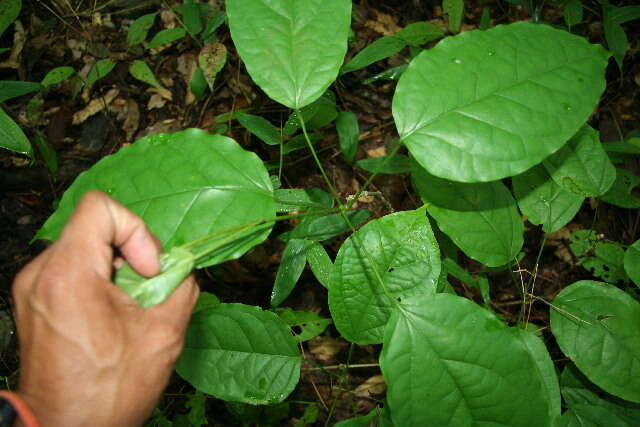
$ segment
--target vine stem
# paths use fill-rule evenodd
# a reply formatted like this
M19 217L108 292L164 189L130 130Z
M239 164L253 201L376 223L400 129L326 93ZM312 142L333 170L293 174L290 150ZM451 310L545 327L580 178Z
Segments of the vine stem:
M338 370L364 368L380 367L379 363L369 363L365 364L343 364L324 366L313 367L305 368L301 369L307 371L328 370Z

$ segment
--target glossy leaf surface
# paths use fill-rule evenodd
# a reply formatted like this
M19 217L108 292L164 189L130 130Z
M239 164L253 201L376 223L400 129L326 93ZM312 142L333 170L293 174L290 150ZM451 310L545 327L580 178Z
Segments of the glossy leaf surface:
M441 266L438 246L423 208L415 211L404 211L388 215L370 222L344 242L339 251L334 264L329 288L329 307L336 327L345 339L360 344L382 343L384 329L393 308L409 296L435 292Z
M503 25L484 31L469 31L443 40L434 48L424 52L414 59L399 81L393 101L393 113L399 134L416 160L434 175L456 181L471 182L496 180L523 172L560 148L579 128L593 111L605 86L604 73L608 55L600 46L591 45L584 39L544 25L520 22L508 25Z
M553 300L553 304L558 310L551 309L551 325L552 331L561 349L592 382L611 394L633 402L640 402L640 356L640 336L635 328L629 325L640 325L640 304L629 295L614 286L594 281L579 281L567 287Z
M264 311L257 307L240 304L219 304L193 314L186 335L184 350L176 366L177 372L198 390L228 401L242 402L254 404L271 404L280 402L286 398L298 382L301 362L297 344L288 327L276 314Z
M380 358L380 365L388 387L387 399L394 424L399 426L452 425L550 426L550 404L541 378L532 357L512 332L492 314L469 300L449 294L432 294L407 299L402 307L394 311L385 330L383 349Z
M287 298L294 288L303 271L306 264L305 248L306 242L304 239L290 239L287 243L283 252L276 276L275 282L271 296L271 307L277 307Z
M351 1L345 0L227 0L226 5L229 26L234 43L252 79L274 100L292 109L299 109L311 103L322 95L330 84L335 80L347 49L347 39L351 17Z
M268 145L279 145L282 139L280 131L272 124L267 120L260 116L244 113L236 113L236 118L240 124L250 132Z
M430 215L434 217L440 229L452 239L467 255L488 266L494 267L506 264L515 258L523 244L524 227L518 212L515 201L506 187L499 181L487 183L460 183L444 180L431 175L413 162L413 181Z
M81 174L65 193L57 209L37 234L37 238L56 240L76 204L85 193L91 190L101 190L122 203L144 219L151 232L158 236L166 251L207 234L276 216L271 182L261 160L255 154L245 151L234 140L218 135L210 135L198 129L190 129L172 134L161 134L143 138L113 155L103 158L88 171ZM256 233L250 229L238 236L239 240L227 245L210 257L198 262L198 267L214 264L237 257L265 239L270 230L262 229Z
M20 127L16 124L14 120L10 117L0 108L0 147L26 155L31 158L34 156L33 149L29 141Z
M624 268L626 272L629 277L634 283L640 287L640 240L638 240L630 246L626 251L624 257Z
M594 197L606 193L613 184L616 178L616 171L604 150L599 138L599 133L586 124L559 150L547 158L543 163L545 167L555 182L567 190L585 197Z
M561 228L574 218L582 205L585 197L566 190L554 181L543 166L539 165L527 171L512 178L513 189L520 209L530 222L537 225L542 224L542 229L546 232L552 232Z
M330 282L331 274L333 267L333 263L322 244L311 241L307 243L305 250L307 260L312 271L319 283L326 288L328 288Z

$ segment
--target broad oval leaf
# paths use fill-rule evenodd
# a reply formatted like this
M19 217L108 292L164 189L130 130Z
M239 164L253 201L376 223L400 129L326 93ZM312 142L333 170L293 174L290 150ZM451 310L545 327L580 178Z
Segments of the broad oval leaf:
M289 330L289 327L272 312L263 311L258 307L239 304L220 304L199 311L193 314L186 334L184 350L176 365L177 372L197 389L224 400L255 404L272 404L283 401L298 383L301 360L296 341Z
M605 85L604 72L609 55L600 46L590 45L585 39L545 25L519 22L511 25L501 25L485 31L470 31L443 40L435 47L420 54L409 66L400 79L393 101L393 114L400 136L418 162L431 173L442 178L466 182L492 181L523 172L560 148L585 122L596 105Z
M548 232L556 231L564 226L573 219L581 207L585 197L565 190L554 181L543 166L539 165L527 171L512 178L513 189L520 209L530 222L537 225L542 224L543 231Z
M218 135L211 135L199 129L189 129L172 134L160 134L143 138L113 155L103 158L88 171L81 174L65 193L58 208L37 233L36 238L53 240L57 238L79 199L89 190L102 190L142 217L152 233L158 237L167 251L174 247L211 233L274 217L275 204L271 182L261 160L254 154L243 149L234 140ZM222 248L214 255L198 262L197 267L207 266L240 256L250 248L264 240L270 231L270 227L256 232L250 229L235 242Z
M586 124L559 150L545 160L543 164L555 182L567 190L585 197L594 197L606 193L613 184L616 178L616 172L599 139L599 133Z
M440 229L452 239L465 254L490 267L502 266L515 259L523 244L524 226L517 209L515 201L506 187L499 181L484 183L461 183L444 180L431 175L413 162L413 181L430 215L434 217Z
M614 286L602 282L588 281L579 281L563 289L553 301L551 312L551 329L561 349L592 382L611 394L633 402L640 402L640 336L634 325L640 325L640 304L629 295Z
M227 0L226 5L229 26L234 43L251 77L272 99L292 109L299 109L311 103L322 95L330 84L335 80L347 50L347 41L351 17L351 0Z
M0 147L17 152L18 153L24 154L33 159L34 155L32 146L22 130L11 117L9 117L0 107Z
M332 322L330 319L323 318L314 312L298 311L288 308L278 309L277 308L276 313L292 330L295 339L299 342L307 341L321 334ZM297 328L300 332L295 332Z
M140 60L134 60L129 69L130 74L135 78L157 88L161 88L161 84L157 80L153 72L145 62Z
M57 84L67 79L75 74L75 69L70 66L60 66L62 67L57 67L48 72L46 76L43 79L41 83L44 86L52 86Z
M157 12L154 13L146 14L140 17L133 21L128 30L127 36L127 40L128 44L132 46L141 43L145 40L147 36L149 31L153 25L158 14Z
M629 246L625 253L624 258L624 269L629 277L636 285L640 286L640 240L638 240L630 246Z
M147 49L155 48L164 44L170 43L185 37L186 31L183 27L177 28L165 29L158 32L146 46Z
M380 364L388 389L387 398L394 426L457 426L462 425L551 426L550 403L534 361L514 333L489 312L467 299L449 294L433 294L411 298L394 311L385 330L383 349L380 358Z
M98 80L108 75L112 71L116 64L117 63L110 58L107 58L96 61L91 68L88 73L86 78L85 87L90 87Z
M333 267L329 288L329 307L336 327L345 339L360 344L382 343L385 326L394 307L410 296L425 293L435 293L441 266L438 246L423 208L413 211L399 212L371 221L344 242L339 251Z

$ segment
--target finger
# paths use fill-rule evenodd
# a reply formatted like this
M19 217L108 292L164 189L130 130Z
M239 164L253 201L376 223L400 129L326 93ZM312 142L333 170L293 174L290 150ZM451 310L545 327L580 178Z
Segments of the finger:
M164 322L171 320L175 323L176 327L182 330L186 327L196 303L199 295L199 289L193 275L189 275L173 293L169 298L162 303L150 309L155 312Z
M86 260L84 264L93 266L103 278L110 278L112 270L113 247L118 248L124 257L136 271L145 276L152 276L159 273L160 269L158 258L159 252L158 241L148 230L142 219L114 200L101 192L93 191L86 194L78 204L62 234L60 240L74 255Z

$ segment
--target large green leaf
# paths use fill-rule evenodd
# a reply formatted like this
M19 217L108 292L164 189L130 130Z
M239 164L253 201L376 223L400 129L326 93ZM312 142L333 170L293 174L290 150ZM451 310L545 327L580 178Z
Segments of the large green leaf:
M640 336L636 327L640 324L640 304L629 295L614 286L594 281L579 281L562 290L553 301L555 309L551 309L551 325L552 331L561 349L592 382L611 394L633 402L640 402Z
M419 194L427 206L428 213L435 218L440 229L446 234L470 257L490 267L497 267L508 263L515 258L523 244L524 227L518 212L515 201L506 187L500 181L485 183L458 183L438 178L430 174L413 162L413 179Z
M110 156L103 158L88 171L81 174L65 193L57 209L37 234L37 238L56 240L80 197L90 190L100 190L112 196L144 219L148 227L162 241L165 251L205 235L276 216L271 182L261 160L254 154L244 150L234 140L218 135L210 135L198 129L189 129L172 134L162 134L146 137ZM262 229L259 233L243 234L239 242L223 247L215 255L198 263L200 267L237 257L265 239L270 230Z
M584 39L542 24L519 22L511 25L501 25L485 31L470 31L445 39L432 49L425 51L415 58L400 79L393 101L393 113L399 134L417 161L434 175L457 181L472 182L496 180L523 172L560 148L582 125L593 111L605 86L604 71L609 55L599 46L590 44Z
M271 404L283 401L298 383L301 361L296 341L289 330L288 326L273 313L264 311L257 307L240 304L221 304L195 312L187 330L183 352L176 365L177 372L197 389L225 400L255 404Z
M513 189L520 209L530 222L537 225L542 224L542 229L546 232L552 232L561 228L574 218L584 201L584 197L564 189L553 180L543 166L539 165L527 171L512 178Z
M624 269L629 277L636 285L640 286L640 240L638 240L630 246L629 246L625 253L624 258Z
M387 399L394 424L400 426L457 426L462 425L551 426L549 397L533 358L514 333L489 312L467 299L448 294L428 294L405 300L402 306L394 311L385 330L383 349L380 358L380 365L388 387Z
M606 193L613 184L616 178L616 172L599 139L599 133L586 124L557 152L547 158L543 163L545 167L555 182L567 190L585 197L594 197Z
M309 104L321 96L330 84L335 80L346 53L351 14L351 0L227 0L226 5L229 26L234 43L252 79L273 99L293 109L299 109Z
M339 251L333 268L329 290L329 307L336 327L345 339L361 344L381 343L383 338L384 329L393 308L409 296L425 293L435 293L441 266L438 246L423 208L413 211L406 211L388 215L370 222L344 242Z
M616 179L610 189L599 198L604 202L628 209L635 209L640 208L640 197L634 194L634 189L640 185L640 177L628 170L619 168L616 168Z
M9 116L0 107L0 147L24 154L31 158L34 156L33 149L31 144L20 127L16 124L14 120Z

